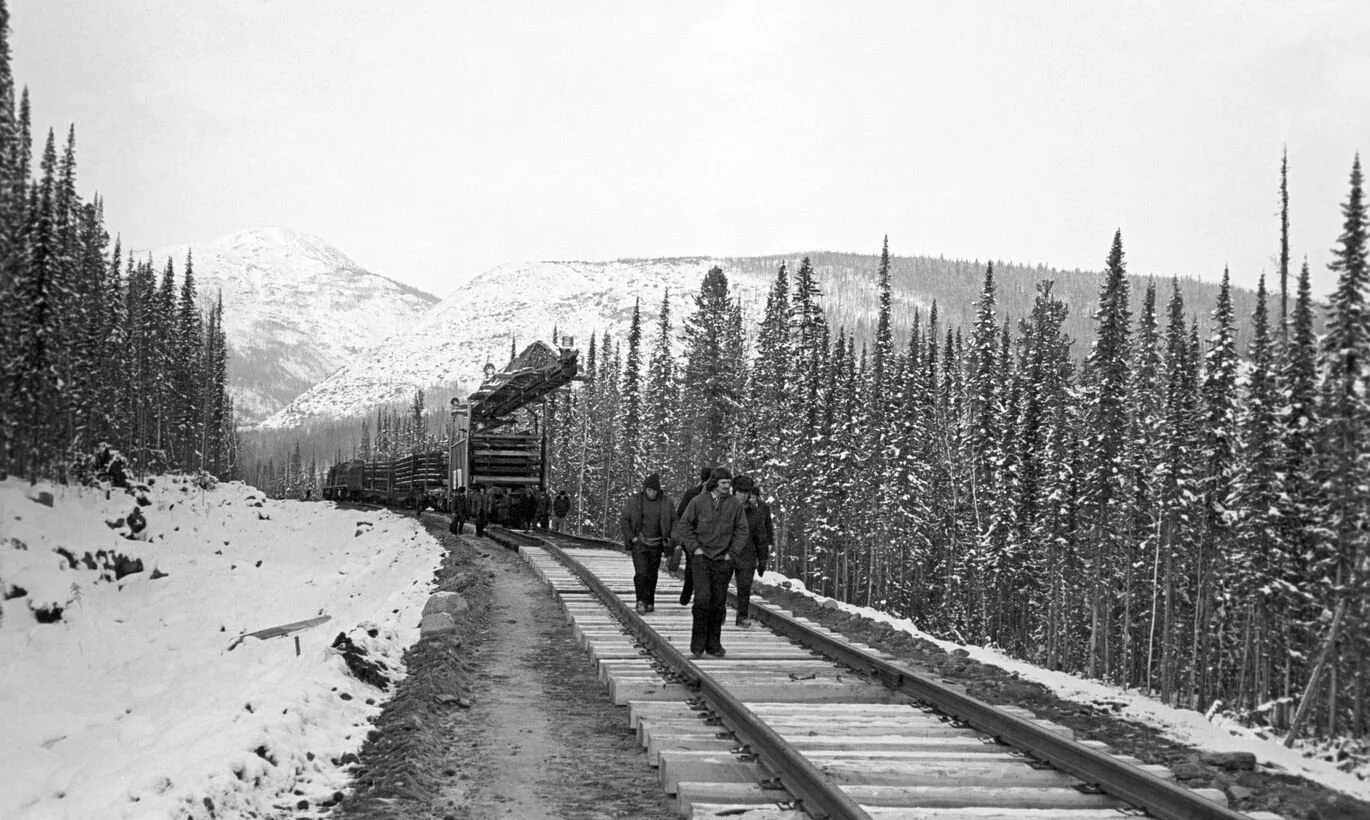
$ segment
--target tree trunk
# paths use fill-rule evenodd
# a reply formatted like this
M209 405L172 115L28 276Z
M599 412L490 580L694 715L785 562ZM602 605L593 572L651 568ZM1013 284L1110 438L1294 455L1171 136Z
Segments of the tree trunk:
M1309 714L1323 669L1330 657L1337 641L1341 623L1344 616L1347 603L1346 598L1342 598L1338 604L1318 657L1310 673L1308 682L1284 742L1285 747L1291 747ZM1329 715L1333 711L1329 707Z

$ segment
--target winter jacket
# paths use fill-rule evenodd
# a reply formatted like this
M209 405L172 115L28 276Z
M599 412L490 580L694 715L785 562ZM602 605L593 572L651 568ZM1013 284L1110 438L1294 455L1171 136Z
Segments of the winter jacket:
M536 495L536 515L538 519L543 519L547 517L549 506L549 498L547 494L539 491Z
M714 493L701 493L692 499L679 519L672 534L673 539L682 544L689 555L701 549L706 557L717 560L726 556L735 559L748 542L747 517L740 502L730 494L715 498Z
M760 501L756 507L744 506L748 529L747 543L736 557L737 567L746 568L765 567L768 563L771 548L774 539L772 518L768 505Z
M686 490L675 510L676 518L678 519L682 518L689 503L703 491L704 484L696 484Z
M621 529L625 550L630 550L643 534L643 512L645 503L650 503L645 495L645 491L639 491L625 501L621 516ZM651 546L666 546L670 542L677 520L675 509L667 495L659 493L658 497L659 507L658 520L661 543Z
M458 493L452 497L452 513L454 517L464 519L468 517L468 511L469 507L468 500L468 496L464 493Z
M553 506L554 515L559 518L565 518L569 512L571 505L571 501L569 496L565 494L560 494L554 499Z
M489 520L492 510L493 498L490 494L482 492L476 494L469 499L469 509L473 517L482 520Z

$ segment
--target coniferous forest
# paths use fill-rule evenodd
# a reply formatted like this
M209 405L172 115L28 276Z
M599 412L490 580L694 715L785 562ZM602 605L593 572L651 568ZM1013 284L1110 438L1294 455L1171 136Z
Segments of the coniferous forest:
M60 152L55 131L47 130L35 170L28 89L17 98L10 62L8 7L0 0L0 329L0 469L33 479L79 480L109 460L111 448L123 454L132 472L203 471L225 478L234 474L235 444L232 404L226 392L226 350L221 299L206 311L199 307L191 258L186 259L179 278L170 259L160 272L147 260L124 259L118 239L112 243L103 221L103 200L97 195L87 202L78 194L75 126L68 129Z
M650 472L661 472L674 499L695 480L700 466L722 464L757 477L776 517L775 568L823 594L911 618L929 632L966 642L993 645L1039 664L1152 692L1169 703L1228 713L1294 735L1366 736L1370 670L1367 544L1370 516L1367 375L1370 347L1365 203L1359 157L1355 158L1331 267L1339 278L1317 337L1307 262L1295 271L1288 242L1287 162L1282 164L1279 280L1261 283L1252 315L1235 316L1226 272L1215 306L1186 304L1178 285L1132 292L1121 231L1111 239L1096 304L1068 305L1042 280L1029 316L999 315L994 267L987 267L972 327L950 326L934 303L916 314L906 339L891 332L888 239L878 269L879 319L871 345L825 319L822 287L806 258L796 271L779 264L760 326L746 327L724 270L705 274L689 316L639 303L627 339L589 338L583 364L586 380L551 404L553 489L567 489L576 500L574 518L585 532L615 534L618 504ZM1091 314L1095 343L1078 351L1063 329L1072 311Z

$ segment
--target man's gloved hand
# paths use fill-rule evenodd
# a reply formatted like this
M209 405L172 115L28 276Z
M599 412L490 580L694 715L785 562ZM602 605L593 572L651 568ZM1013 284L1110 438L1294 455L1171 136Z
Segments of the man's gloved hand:
M758 563L757 572L757 578L764 576L766 566L764 562Z

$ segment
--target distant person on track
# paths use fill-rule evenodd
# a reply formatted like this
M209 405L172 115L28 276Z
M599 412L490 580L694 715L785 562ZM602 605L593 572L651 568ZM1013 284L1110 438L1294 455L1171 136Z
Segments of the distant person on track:
M705 491L692 499L677 523L673 535L691 557L691 570L694 581L694 595L691 652L696 658L703 653L719 658L727 654L721 643L721 630L726 617L726 595L736 557L748 542L747 520L743 506L731 493L732 474L726 468L718 467L712 471Z
M760 489L749 475L738 475L733 483L733 493L743 506L748 528L748 536L746 544L736 556L734 568L737 592L737 611L736 626L749 629L752 625L749 615L751 589L754 576L763 576L773 542L773 525L769 507L760 499Z
M668 562L668 570L674 573L681 563L681 556L684 555L684 577L682 589L678 602L683 606L690 603L693 593L693 576L691 570L691 558L689 552L685 550L677 539L673 539L676 545ZM686 508L692 499L704 491L709 480L713 468L708 466L701 468L699 482L685 491L676 509L676 516L677 520L683 517Z
M561 533L565 531L566 519L569 513L571 506L571 500L566 491L564 489L559 491L552 505L553 514L552 527L554 532Z
M495 523L505 526L510 526L513 510L511 494L502 488L497 487L493 489L494 495L493 507L491 517Z
M536 489L528 486L520 495L518 499L519 511L518 515L525 533L530 532L536 521L537 511Z
M465 486L458 486L451 500L451 506L452 520L449 528L452 533L459 535L463 533L465 523L468 517L468 500Z
M653 612L660 565L664 550L668 548L676 520L675 511L670 499L662 491L659 474L653 473L645 478L642 491L626 498L621 515L621 529L625 551L630 554L634 567L634 584L637 613L642 614Z
M482 485L477 485L473 488L474 492L471 502L471 511L474 516L475 533L477 537L484 537L494 498L486 494Z
M536 519L538 528L545 532L549 527L549 520L550 500L548 494L542 486L538 486L536 493Z

